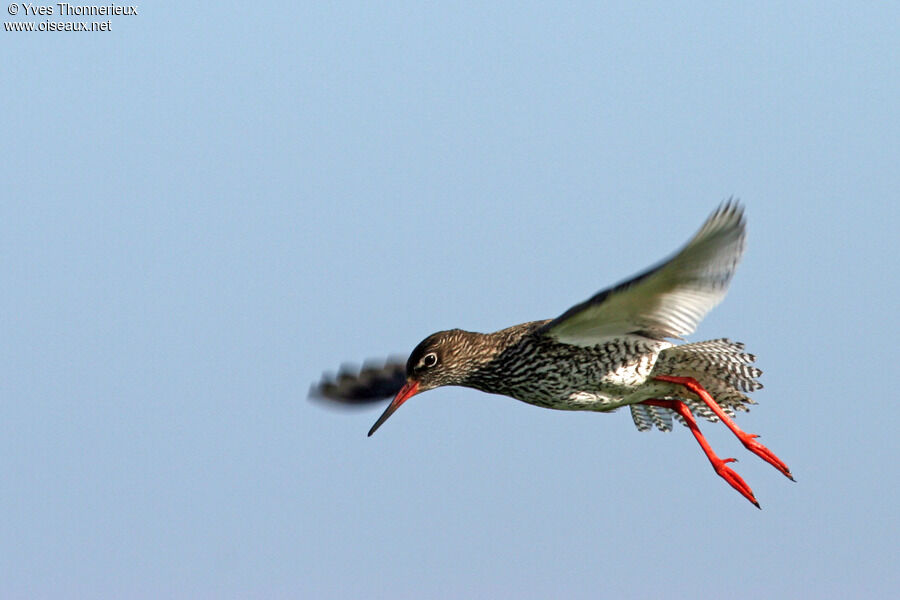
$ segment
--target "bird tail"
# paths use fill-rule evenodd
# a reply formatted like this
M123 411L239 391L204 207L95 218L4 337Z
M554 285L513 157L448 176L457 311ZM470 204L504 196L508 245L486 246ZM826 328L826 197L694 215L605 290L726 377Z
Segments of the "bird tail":
M661 352L650 376L667 375L694 378L708 391L726 414L733 417L736 411L749 411L749 405L756 403L743 392L752 392L764 387L757 379L763 372L754 366L755 356L744 352L744 344L726 339L719 339L675 346ZM634 403L630 408L634 422L639 430L646 431L655 427L663 431L671 431L673 416L683 423L681 416L666 408ZM715 423L719 419L704 402L687 393L683 396L672 396L668 397L686 402L693 413Z

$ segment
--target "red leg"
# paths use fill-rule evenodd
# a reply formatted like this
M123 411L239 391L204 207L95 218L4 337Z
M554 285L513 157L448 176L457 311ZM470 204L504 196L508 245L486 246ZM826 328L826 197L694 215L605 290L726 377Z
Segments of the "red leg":
M657 380L680 384L696 394L739 439L746 448L773 466L790 479L795 481L787 465L783 462L769 449L755 440L759 436L755 434L749 434L740 429L737 425L721 408L708 392L694 378L686 377L660 375L655 377Z
M700 431L691 411L684 402L677 400L662 400L652 399L641 402L644 404L666 408L674 411L682 416L711 463L715 471L733 487L758 508L760 507L749 485L734 471L725 464L737 461L733 458L721 459L715 453Z

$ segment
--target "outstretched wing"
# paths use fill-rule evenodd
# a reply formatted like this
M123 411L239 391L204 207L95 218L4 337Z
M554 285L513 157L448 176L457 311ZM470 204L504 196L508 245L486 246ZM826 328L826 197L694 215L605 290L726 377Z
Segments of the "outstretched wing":
M659 339L684 336L692 333L705 314L722 300L744 249L745 241L745 225L742 208L738 202L729 200L717 209L685 247L668 260L631 279L599 293L588 300L573 307L543 327L544 334L564 343L586 346L595 345L610 337L632 333Z
M391 359L382 363L366 363L362 369L346 365L342 366L337 376L325 374L318 384L313 384L310 390L310 398L330 401L347 405L366 405L394 397L406 382L405 361L398 359Z

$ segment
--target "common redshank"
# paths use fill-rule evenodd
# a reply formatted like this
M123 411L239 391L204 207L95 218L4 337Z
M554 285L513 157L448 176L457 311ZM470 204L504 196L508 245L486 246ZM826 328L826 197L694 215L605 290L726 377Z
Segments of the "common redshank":
M745 223L741 204L730 199L715 211L682 250L664 262L573 307L557 318L520 324L489 334L454 329L429 335L413 350L406 363L394 361L364 367L360 372L344 368L336 378L326 375L311 391L312 396L355 405L394 398L369 432L370 437L402 404L415 395L440 386L454 385L505 395L527 403L551 409L610 412L627 405L637 429L671 431L673 417L690 429L717 473L754 505L760 507L750 487L728 464L736 459L718 457L698 428L694 413L712 422L721 420L746 447L793 481L788 465L732 421L736 411L745 411L755 402L745 394L760 389L760 370L752 365L756 357L744 352L744 345L723 338L695 343L673 344L694 331L703 316L723 299L745 246Z

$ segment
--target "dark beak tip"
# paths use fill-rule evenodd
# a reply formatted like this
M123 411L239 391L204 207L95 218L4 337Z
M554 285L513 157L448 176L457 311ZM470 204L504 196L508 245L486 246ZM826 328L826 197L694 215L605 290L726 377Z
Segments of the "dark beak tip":
M418 382L410 381L405 384L369 431L367 437L371 437L378 428L407 400L418 392Z

